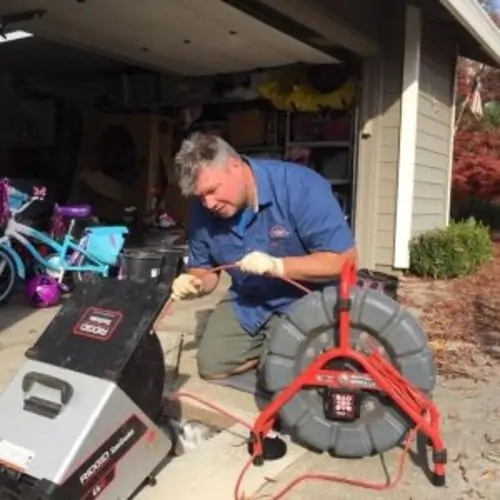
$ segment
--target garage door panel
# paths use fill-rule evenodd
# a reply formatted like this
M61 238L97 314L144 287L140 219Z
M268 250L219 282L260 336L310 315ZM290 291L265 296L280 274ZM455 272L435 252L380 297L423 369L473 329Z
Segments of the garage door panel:
M116 0L82 3L66 0L36 1L30 0L0 0L1 12L18 11L34 8L46 8L48 12L41 20L26 24L23 28L44 37L97 50L134 63L185 74L205 74L249 70L258 67L271 67L300 62L321 63L336 62L332 57L299 41L277 30L218 0L140 0L120 0L118 9Z

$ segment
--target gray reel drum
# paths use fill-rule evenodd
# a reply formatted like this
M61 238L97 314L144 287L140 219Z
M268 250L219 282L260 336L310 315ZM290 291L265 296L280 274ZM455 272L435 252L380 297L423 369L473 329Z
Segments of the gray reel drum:
M366 392L361 395L359 418L350 422L326 419L322 397L316 388L300 390L280 411L281 426L298 442L318 451L328 451L332 456L358 458L384 452L398 445L404 438L412 425L408 419L388 398L377 392ZM367 335L406 379L425 394L431 394L436 382L436 368L432 350L428 346L428 336L413 316L402 309L396 301L384 294L373 290L355 287L351 295L352 300L350 337L352 346L360 347ZM275 394L282 390L294 380L316 357L333 344L337 329L334 313L338 297L337 287L330 287L321 292L314 292L297 301L277 324L269 339L261 366L262 382L266 389ZM336 360L334 369L350 369L360 371L351 361Z

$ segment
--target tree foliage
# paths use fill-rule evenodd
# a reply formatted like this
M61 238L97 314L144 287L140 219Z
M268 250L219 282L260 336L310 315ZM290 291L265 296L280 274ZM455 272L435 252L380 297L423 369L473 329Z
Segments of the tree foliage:
M455 140L453 175L453 184L454 196L459 199L465 199L471 195L491 201L500 199L500 134L495 131L491 132L483 131L458 131Z
M492 201L500 199L500 70L485 66L473 61L460 59L457 74L457 121L454 139L453 176L453 196L456 202L471 195ZM474 80L479 73L481 84L481 96L484 106L484 115L482 119L476 118L465 104L473 86Z

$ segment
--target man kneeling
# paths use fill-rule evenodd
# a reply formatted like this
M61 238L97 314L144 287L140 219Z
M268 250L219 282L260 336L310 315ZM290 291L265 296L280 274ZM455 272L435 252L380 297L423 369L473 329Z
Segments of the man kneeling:
M209 320L199 345L197 361L200 376L206 379L221 379L253 369L258 365L266 337L271 333L278 313L283 311L305 293L279 278L283 277L306 284L308 288L317 290L329 285L339 274L346 258L356 258L353 236L329 182L310 168L285 161L253 159L239 155L229 144L219 137L197 133L184 141L175 159L179 184L184 195L192 198L189 217L189 238L188 271L174 280L172 294L174 300L190 299L211 293L218 285L219 273L211 271L214 267L238 263L240 267L227 269L232 281L226 297L217 305Z

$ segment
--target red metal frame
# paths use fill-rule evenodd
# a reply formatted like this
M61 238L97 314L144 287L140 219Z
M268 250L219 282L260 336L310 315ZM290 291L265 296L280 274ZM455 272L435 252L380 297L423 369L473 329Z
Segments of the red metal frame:
M351 348L350 341L350 297L351 287L355 285L357 277L354 263L348 261L341 271L337 312L339 324L338 337L338 345L323 353L313 360L303 373L295 379L266 406L255 421L251 433L251 447L255 465L260 465L264 462L263 441L272 428L282 407L301 390L305 387L313 387L372 390L383 393L392 399L395 404L414 424L422 434L426 436L433 450L433 481L436 486L444 486L445 478L446 452L440 429L440 415L438 409L422 392L403 377L385 357L371 347L366 354ZM323 369L327 364L336 358L350 359L362 366L366 373L357 373L346 371Z

